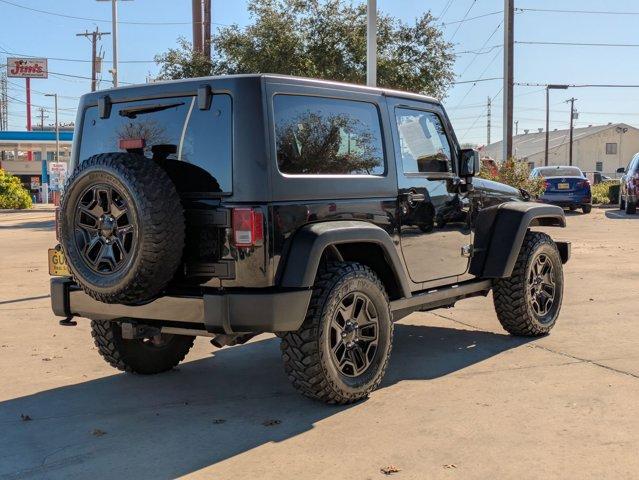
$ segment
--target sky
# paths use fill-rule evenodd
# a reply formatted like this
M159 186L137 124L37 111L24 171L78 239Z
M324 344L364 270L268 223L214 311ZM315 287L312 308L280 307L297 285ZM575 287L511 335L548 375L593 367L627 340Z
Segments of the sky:
M636 22L639 18L639 6L635 0L618 0L614 3L595 0L515 0L515 23L515 42L559 42L629 44L635 46L574 46L515 43L515 82L522 84L566 83L571 84L639 84L639 37ZM60 122L74 121L78 97L90 89L90 80L60 75L90 76L90 41L75 34L99 27L101 31L111 31L111 2L91 0L0 0L0 64L6 56L30 55L49 58L49 79L32 81L33 123L39 122L39 106L47 108L45 124L53 122L53 98L43 96L48 92L58 92ZM503 13L503 0L378 0L378 10L410 23L424 12L430 10L443 30L445 39L453 43L457 57L454 69L458 82L501 77L503 70ZM191 37L191 0L128 0L119 2L119 78L121 82L139 83L159 72L153 56L175 46L178 36ZM569 105L564 102L574 95L579 116L576 127L613 122L623 122L639 127L639 88L573 88L551 92L551 129L567 129L569 122ZM460 141L481 145L487 142L486 105L488 97L493 98L491 142L502 138L502 80L454 84L443 100ZM545 89L540 86L517 85L515 89L514 116L519 133L545 127ZM212 0L212 19L214 31L221 25L237 24L243 26L250 22L246 0ZM26 122L24 79L9 79L9 130L24 130ZM100 45L106 55L100 88L110 88L111 36L104 36ZM611 11L615 14L546 12L531 9ZM51 13L38 13L27 8L43 10ZM139 25L134 22L148 22L154 25ZM464 23L452 23L464 19Z

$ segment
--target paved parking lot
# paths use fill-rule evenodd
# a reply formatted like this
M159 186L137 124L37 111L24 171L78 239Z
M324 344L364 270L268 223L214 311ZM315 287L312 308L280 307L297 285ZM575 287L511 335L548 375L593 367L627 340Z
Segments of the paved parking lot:
M38 210L0 215L0 479L27 478L93 479L190 477L223 479L384 478L379 468L395 465L400 471L392 475L398 479L501 478L637 478L639 470L639 216L628 216L615 210L594 210L591 215L569 214L567 230L551 229L551 234L573 241L573 258L566 268L566 290L562 314L551 336L534 340L512 338L500 329L490 299L478 298L459 303L455 309L413 314L397 324L393 356L383 386L366 401L349 407L330 407L301 398L289 385L280 362L277 338L264 335L244 346L216 349L200 338L184 364L172 372L151 378L118 373L103 362L91 342L88 321L80 320L77 328L59 327L49 308L46 248L54 244L52 210Z

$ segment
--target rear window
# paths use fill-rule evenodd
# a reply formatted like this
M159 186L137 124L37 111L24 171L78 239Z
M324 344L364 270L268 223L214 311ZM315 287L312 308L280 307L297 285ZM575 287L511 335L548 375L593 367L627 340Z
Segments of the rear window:
M114 104L109 118L100 119L97 107L90 107L85 111L78 160L83 161L96 154L121 151L120 140L144 140L143 155L168 164L174 171L182 170L182 174L186 172L198 184L199 190L227 193L232 192L232 111L231 96L224 94L214 95L210 110L198 110L196 97L191 96L148 100ZM175 162L184 162L187 166Z
M296 95L277 95L274 99L275 128L278 166L281 172L287 174L318 175L334 174L345 175L382 175L386 172L379 114L376 106L370 103L346 100Z
M584 175L580 169L576 167L550 167L548 168L541 168L537 169L538 176L547 177L584 177Z

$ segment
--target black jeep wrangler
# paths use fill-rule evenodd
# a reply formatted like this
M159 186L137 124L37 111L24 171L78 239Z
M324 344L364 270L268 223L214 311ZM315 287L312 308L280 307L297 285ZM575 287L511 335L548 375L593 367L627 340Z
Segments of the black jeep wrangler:
M562 208L531 202L525 192L474 177L480 164L475 150L461 150L443 106L435 99L410 93L274 75L243 75L184 80L108 90L84 95L79 107L70 171L58 217L59 246L49 252L56 276L51 281L52 308L65 324L74 324L73 316L90 318L94 340L102 356L117 369L146 374L167 371L183 360L197 336L210 336L218 347L243 343L258 333L272 332L280 337L284 366L293 385L305 395L331 403L348 403L363 398L379 385L390 357L394 321L414 312L452 306L459 300L492 292L497 315L505 330L515 335L537 336L548 333L555 324L562 303L563 281L562 264L569 259L570 245L530 229L537 226L566 226Z

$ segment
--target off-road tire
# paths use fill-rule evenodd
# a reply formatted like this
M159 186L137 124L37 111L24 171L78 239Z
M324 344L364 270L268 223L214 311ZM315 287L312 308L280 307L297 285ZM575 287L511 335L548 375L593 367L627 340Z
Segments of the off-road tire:
M636 214L637 206L637 204L632 202L628 202L627 200L625 210L626 214Z
M316 278L307 314L301 328L294 332L287 332L282 338L281 349L285 370L294 387L307 397L331 404L349 404L365 398L378 387L386 371L392 347L393 326L389 300L383 285L375 273L368 267L355 262L330 262L320 268ZM359 377L347 377L337 370L330 357L327 334L328 326L335 311L343 297L356 290L365 293L373 303L378 314L379 333L378 348L369 367Z
M583 205L582 208L582 210L584 214L588 214L591 213L592 207L591 205Z
M563 295L563 271L561 259L558 249L552 239L544 233L529 231L525 237L514 268L512 274L509 278L499 279L495 282L493 289L493 300L498 319L505 330L514 335L521 336L540 336L549 333L555 324L560 311ZM540 254L546 255L552 264L555 280L555 296L549 312L541 318L536 314L532 307L531 296L527 283L532 263Z
M162 334L166 344L157 346L150 342L139 339L130 340L122 338L120 323L113 321L102 321L92 320L91 325L94 342L104 360L118 370L145 375L161 373L170 370L179 364L185 357L194 343L195 336L172 335Z
M185 228L184 213L176 188L165 171L152 160L138 154L120 153L106 153L93 156L80 164L68 180L60 208L60 241L73 277L83 290L93 298L105 303L136 304L152 299L162 291L173 277L181 262L185 239ZM81 197L93 185L112 187L121 193L131 212L131 221L135 223L134 244L125 265L116 271L105 273L95 272L83 257L84 253L75 238L77 228L73 223Z

